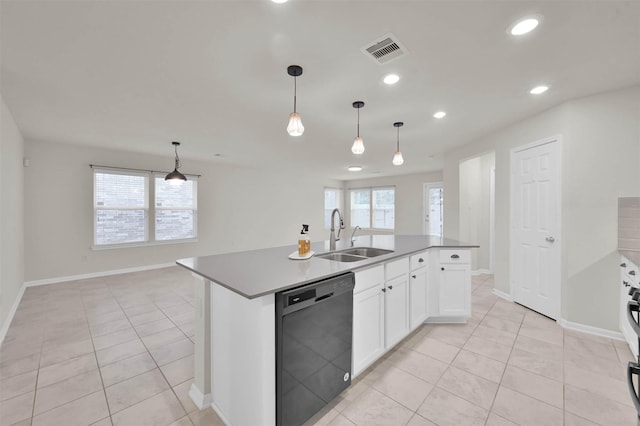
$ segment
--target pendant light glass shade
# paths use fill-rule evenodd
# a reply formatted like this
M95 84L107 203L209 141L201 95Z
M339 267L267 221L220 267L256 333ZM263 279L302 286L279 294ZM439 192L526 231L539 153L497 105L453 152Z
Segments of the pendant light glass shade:
M301 120L300 114L296 112L297 94L297 77L302 75L303 70L301 66L295 65L290 65L287 69L288 74L294 78L294 107L292 112L289 117L289 122L287 126L287 132L292 136L301 136L304 132L304 127Z
M364 153L365 149L362 137L358 136L354 139L354 142L351 149L351 150L353 154L359 155Z
M360 155L364 153L365 149L363 139L359 134L359 114L360 108L364 107L364 101L356 101L351 105L357 109L357 135L352 146L351 150L353 154Z
M394 166L395 165L398 166L403 164L404 162L404 160L401 152L399 151L397 151L394 155L392 162Z
M292 136L298 136L302 135L304 131L304 127L301 120L300 114L296 112L292 112L289 117L289 122L287 128L287 132Z
M404 160L401 152L399 146L399 128L403 126L404 122L396 122L392 125L397 128L397 148L392 161L393 165L394 165L398 166L403 164Z
M174 170L166 175L165 180L173 184L180 184L184 181L187 181L187 177L178 171L180 167L181 163L177 152L177 148L181 143L173 141L172 144L175 149L175 165Z

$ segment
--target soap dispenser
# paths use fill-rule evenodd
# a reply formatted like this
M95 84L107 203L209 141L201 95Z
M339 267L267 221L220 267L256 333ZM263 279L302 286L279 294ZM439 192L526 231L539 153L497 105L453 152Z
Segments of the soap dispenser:
M298 238L298 255L303 256L307 255L310 251L310 239L308 234L309 230L309 225L302 224L302 229Z

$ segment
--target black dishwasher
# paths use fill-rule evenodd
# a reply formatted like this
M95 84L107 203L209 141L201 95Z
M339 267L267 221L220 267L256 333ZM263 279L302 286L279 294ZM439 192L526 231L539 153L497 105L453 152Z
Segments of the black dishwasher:
M353 300L354 274L350 272L345 274L282 292L276 294L276 422L278 426L300 426L351 384L351 375Z

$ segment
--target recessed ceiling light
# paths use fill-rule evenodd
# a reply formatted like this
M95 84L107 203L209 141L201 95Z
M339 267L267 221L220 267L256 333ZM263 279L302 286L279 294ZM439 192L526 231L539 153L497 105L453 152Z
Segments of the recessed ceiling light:
M362 167L360 166L349 166L348 169L348 171L353 172L358 172L362 170Z
M440 119L446 116L446 112L442 111L438 111L432 116L435 118Z
M535 94L535 95L544 93L545 92L549 89L549 87L544 85L539 85L541 86L537 86L531 89L529 93L531 94Z
M515 23L509 28L509 34L517 36L522 35L528 33L533 30L539 25L541 18L537 16L535 17L529 17L519 20Z
M391 85L396 83L398 82L400 78L398 75L394 74L389 74L385 76L383 80L385 84Z
M279 4L285 3L289 0L270 0L273 2Z

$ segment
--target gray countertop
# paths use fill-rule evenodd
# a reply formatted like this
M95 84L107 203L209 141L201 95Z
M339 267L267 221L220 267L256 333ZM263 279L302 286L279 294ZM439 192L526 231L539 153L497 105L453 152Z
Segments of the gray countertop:
M176 263L203 277L227 288L247 298L251 299L316 281L350 271L356 270L430 248L473 248L479 246L449 239L422 235L364 235L356 238L354 246L383 248L393 250L393 253L355 262L340 262L312 257L306 260L292 260L287 257L298 250L296 245L286 246L241 252L180 259ZM329 241L312 243L311 250L317 254L329 252ZM336 250L349 249L351 246L347 237L337 242Z
M628 250L620 250L618 251L637 266L640 266L640 251Z

